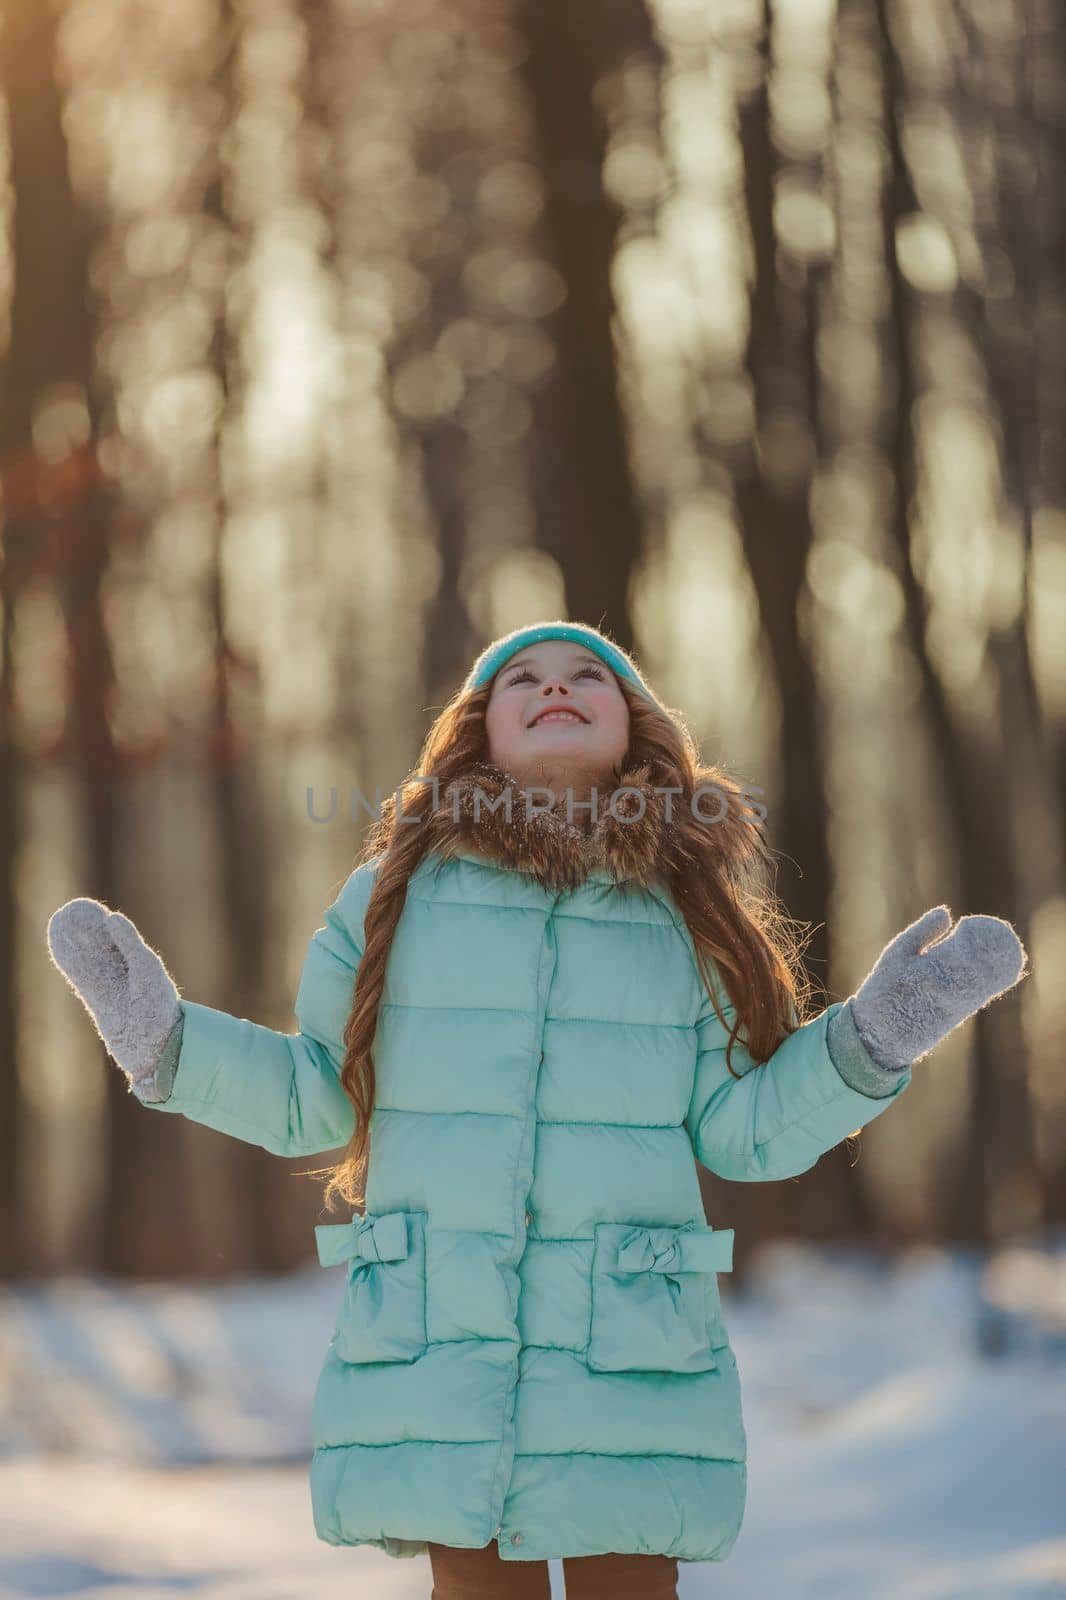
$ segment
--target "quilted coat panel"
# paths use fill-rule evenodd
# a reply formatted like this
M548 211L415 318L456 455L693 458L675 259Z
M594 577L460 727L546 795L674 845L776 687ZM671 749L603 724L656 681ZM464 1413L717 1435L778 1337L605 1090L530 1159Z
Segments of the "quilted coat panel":
M375 1545L398 1557L423 1553L427 1540L478 1547L495 1538L504 1560L529 1560L608 1552L664 1552L685 1561L724 1559L740 1533L746 1491L746 1446L739 1377L723 1314L718 1275L731 1269L733 1233L705 1219L695 1163L742 1182L791 1176L888 1107L911 1080L907 1070L890 1096L866 1097L846 1085L829 1054L825 1026L836 1005L789 1036L770 1060L756 1066L738 1045L725 1066L727 1031L702 983L689 934L668 893L592 874L579 889L549 892L531 876L467 853L445 860L431 854L412 876L388 962L375 1046L377 1083L364 1214L317 1227L318 1260L338 1277L337 1319L313 1398L310 1487L316 1533L329 1544ZM311 940L296 1001L297 1034L285 1035L189 1002L172 1099L157 1105L289 1157L338 1149L352 1133L352 1110L338 1078L375 864L354 872Z

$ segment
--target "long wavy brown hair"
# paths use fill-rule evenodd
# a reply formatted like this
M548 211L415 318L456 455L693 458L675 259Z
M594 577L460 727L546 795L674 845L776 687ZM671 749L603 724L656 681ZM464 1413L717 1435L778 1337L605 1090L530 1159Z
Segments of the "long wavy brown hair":
M615 677L630 714L630 745L617 771L646 762L652 786L680 790L664 849L668 887L692 937L699 969L719 1019L728 1026L714 977L717 971L734 1011L725 1062L735 1077L730 1055L738 1038L756 1064L762 1064L803 1021L811 998L811 985L802 964L802 951L811 933L787 915L766 877L772 854L763 835L763 819L740 784L719 765L704 766L681 713L659 708L623 678ZM357 972L352 1007L344 1032L345 1055L340 1078L355 1112L355 1129L340 1162L309 1175L330 1174L323 1201L327 1209L335 1194L351 1205L363 1205L376 1081L372 1050L389 951L405 903L408 880L431 846L427 830L396 817L423 819L434 804L434 786L423 781L435 776L441 792L489 755L485 716L492 684L458 694L440 711L425 740L416 766L380 807L380 816L368 832L356 865L381 857L364 920L364 949ZM727 799L726 813L709 828L691 808L692 795L702 785L714 785Z

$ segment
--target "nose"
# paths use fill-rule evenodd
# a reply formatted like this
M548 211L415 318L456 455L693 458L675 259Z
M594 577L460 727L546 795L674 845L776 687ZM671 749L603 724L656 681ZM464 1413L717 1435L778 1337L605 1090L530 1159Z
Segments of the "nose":
M570 691L567 685L559 678L550 679L542 687L542 696L545 696L551 692L554 686L560 693L565 696L569 695Z

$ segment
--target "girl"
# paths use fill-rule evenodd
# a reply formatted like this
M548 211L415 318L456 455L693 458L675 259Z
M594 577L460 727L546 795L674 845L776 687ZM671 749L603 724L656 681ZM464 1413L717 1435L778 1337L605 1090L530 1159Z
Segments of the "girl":
M895 1102L910 1083L912 1065L964 1020L1021 979L1027 956L1009 923L934 907L891 941L855 995L802 1022L806 992L785 917L759 880L769 852L742 790L720 767L703 767L682 721L661 704L631 658L598 629L556 620L514 631L487 647L429 732L416 769L382 808L357 865L311 940L295 1006L299 1032L286 1035L185 1000L127 918L90 899L69 901L49 921L49 949L141 1100L290 1157L347 1147L326 1188L357 1208L349 1222L315 1228L321 1264L347 1264L342 1305L313 1398L311 1492L316 1535L332 1545L374 1545L397 1557L429 1552L436 1600L549 1595L547 1559L563 1557L568 1595L674 1597L678 1562L723 1561L740 1533L747 1479L738 1372L722 1315L717 1274L731 1270L733 1231L706 1224L694 1160L738 1182L788 1179Z

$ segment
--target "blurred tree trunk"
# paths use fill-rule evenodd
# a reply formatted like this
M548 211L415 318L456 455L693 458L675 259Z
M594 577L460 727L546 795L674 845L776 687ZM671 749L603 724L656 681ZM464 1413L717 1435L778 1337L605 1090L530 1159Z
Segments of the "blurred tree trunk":
M1018 612L990 637L989 650L1001 687L1005 756L1020 813L1017 927L1025 941L1039 907L1066 892L1066 824L1055 729L1048 725L1032 661L1027 621L1034 571L1034 519L1043 505L1063 504L1061 460L1042 433L1041 400L1049 362L1059 364L1050 391L1065 390L1063 361L1052 341L1041 340L1042 287L1049 258L1045 237L1052 239L1052 277L1043 290L1047 296L1057 273L1060 316L1063 312L1064 211L1055 185L1047 181L1050 165L1046 127L1053 83L1066 92L1066 31L1059 8L1046 16L1053 36L1057 25L1059 51L1056 57L1035 25L1005 32L995 26L987 43L968 12L958 16L968 47L959 67L962 140L975 193L985 179L992 191L974 207L990 283L1004 258L1009 263L1007 284L1000 279L994 298L963 283L959 290L960 312L975 348L982 350L999 433L1005 512L1017 521L1024 552L1025 578ZM1022 1071L1025 1046L1018 1007L1012 1007L1017 1063ZM978 160L990 116L994 129L989 161ZM1048 1215L1063 1215L1062 1206L1047 1194ZM993 78L1001 88L992 99L982 90ZM1064 440L1060 412L1057 438ZM1038 103L1037 83L1045 84Z
M745 455L734 464L735 493L746 558L754 582L780 700L783 779L777 817L771 820L777 848L792 858L804 875L787 895L791 914L816 925L807 948L807 961L825 973L827 962L826 912L829 880L823 745L815 674L801 627L801 603L806 593L806 570L813 537L808 505L815 463L816 422L813 335L814 297L805 293L801 264L790 264L797 281L786 281L780 271L773 211L777 156L771 139L767 60L763 76L740 106L740 134L744 163L744 188L754 253L747 360L755 403L755 434ZM766 6L763 40L767 51L771 20Z
M19 456L28 450L16 422L19 394L20 342L16 337L0 373L3 382L0 439L3 485L3 522L0 546L0 1276L7 1277L24 1270L33 1243L24 1237L19 1202L19 1175L24 1132L17 1066L17 992L15 979L16 911L16 871L19 843L18 805L20 760L14 723L13 658L15 571L20 530L12 500L12 481L18 470ZM12 326L16 330L23 326L16 292Z
M809 925L803 958L817 989L825 992L828 957L827 913L830 883L825 757L818 685L803 624L807 564L813 540L809 503L819 443L818 380L814 356L821 270L782 256L776 239L773 214L778 157L772 140L769 95L770 6L763 7L763 73L739 106L739 130L744 168L744 190L754 258L747 359L754 399L754 435L732 463L738 519L747 563L754 583L780 705L781 789L768 823L771 846L797 866L799 880L777 888L791 915ZM798 1186L773 1186L757 1201L762 1226L773 1231L803 1231L825 1236L867 1232L872 1221L854 1148L843 1143L818 1163L817 1176Z
M576 7L559 0L518 0L514 15L527 49L522 69L530 107L537 160L545 184L543 226L548 258L566 285L566 300L548 324L556 339L558 378L551 386L552 410L550 444L537 447L549 456L548 489L538 507L538 540L559 559L565 578L568 616L607 627L625 648L633 645L628 596L642 537L641 511L632 477L616 367L615 310L611 280L621 212L604 188L603 172L609 137L609 77L638 58L661 72L661 55L644 0L590 0Z
M1025 709L1019 700L1010 705L1001 683L996 727L981 729L959 719L927 648L928 602L915 568L910 520L919 482L912 419L918 392L915 365L919 341L919 319L897 255L897 231L900 221L920 209L903 149L902 118L908 86L893 40L888 0L873 0L882 64L883 115L890 169L884 197L884 241L890 280L890 326L894 350L897 388L893 447L896 493L893 519L908 641L920 669L924 704L958 842L966 910L1004 916L1017 924L1024 941L1026 928L1011 859L1015 797L1011 757L1012 719ZM974 1067L969 1123L962 1147L963 1164L956 1227L964 1237L988 1245L1035 1221L1039 1198L1019 997L1017 993L978 1013L973 1023Z
M269 907L271 857L262 815L261 786L264 778L255 758L256 747L243 744L234 717L232 683L240 673L249 680L254 671L236 656L227 639L223 568L228 506L221 465L222 432L240 388L239 345L227 316L228 271L219 289L211 348L211 363L223 393L222 419L214 444L214 535L208 592L210 631L213 644L213 703L207 750L218 838L220 934L226 972L223 990L233 1014L257 1020L264 1013L264 943ZM215 1240L202 1266L221 1273L291 1266L291 1254L281 1249L273 1212L282 1202L277 1175L277 1158L250 1144L231 1140L219 1156L218 1191L232 1209L223 1237ZM219 111L213 142L215 165L202 202L202 226L225 242L225 257L232 267L238 257L234 223L227 204L222 151L238 110L233 68L240 38L240 20L231 0L219 0L215 80Z
M422 314L410 322L402 337L388 346L387 359L393 395L408 363L422 362L452 323L471 314L463 275L474 245L475 191L484 171L484 154L472 142L476 135L453 111L461 89L446 72L422 83L422 92L412 106L409 136L415 170L434 174L447 186L451 203L447 212L433 223L412 230L407 241L412 263L427 281L428 293ZM478 378L464 372L465 390L459 405L443 405L426 415L399 415L397 434L412 437L421 466L420 488L436 531L438 575L433 598L426 611L423 667L428 694L433 702L450 693L467 666L475 632L460 585L468 541L467 512L473 454L461 411L476 392ZM458 53L450 72L462 72L462 54Z
M39 1241L32 1236L28 1210L20 1204L19 1175L25 1125L17 1066L16 891L19 849L19 786L21 762L14 716L14 631L19 592L34 569L44 563L63 481L77 478L77 458L72 475L47 469L35 452L33 437L35 407L47 385L70 376L64 339L68 326L66 299L69 239L50 207L56 182L66 184L65 156L52 77L52 27L47 17L15 5L4 7L0 57L8 122L13 195L11 341L4 357L0 395L0 446L3 469L3 543L0 589L2 600L2 760L0 764L0 1073L4 1151L0 1221L1 1266L6 1273L30 1271L40 1256Z
M15 333L5 405L5 452L21 451L26 473L35 475L37 502L18 538L45 542L55 565L69 641L70 699L66 738L79 783L84 823L85 892L113 906L117 872L121 760L112 738L109 715L113 675L100 591L108 564L114 510L97 462L101 404L93 383L93 324L88 305L88 263L92 242L91 225L72 194L55 72L55 22L51 8L12 5L5 12L4 49L15 209ZM108 1152L102 1212L84 1219L73 1262L128 1274L156 1266L169 1240L175 1262L185 1257L181 1230L175 1227L173 1205L160 1176L173 1161L173 1129L146 1115L128 1089L127 1080L104 1056ZM33 455L32 428L35 409L46 404L58 385L75 408L84 405L89 427L86 440L73 429L60 452L53 438L47 468Z
M35 463L31 441L32 399L35 386L34 339L39 335L33 317L36 280L26 269L27 255L37 244L27 207L15 207L12 242L15 270L10 342L0 366L0 466L3 490L0 505L0 709L0 1274L7 1277L24 1271L34 1252L34 1241L24 1236L19 1184L25 1130L17 1064L18 1045L16 967L16 877L19 849L19 801L20 755L14 721L14 610L21 575L37 554L33 513L36 498ZM24 123L31 111L17 93L19 74L12 45L16 20L5 15L0 44L0 68L9 117L13 185L17 193L31 181Z
M1035 316L1040 335L1036 353L1037 417L1043 510L1061 520L1066 518L1066 350L1062 337L1044 339L1043 331L1066 326L1066 195L1061 177L1066 168L1066 42L1066 8L1050 0L1037 9L1038 23L1031 48L1040 54L1031 67L1037 136L1034 244L1037 254L1034 290ZM1066 1222L1066 1097L1060 1097L1057 1107L1044 1107L1044 1114L1054 1121L1047 1139L1055 1163L1045 1175L1046 1213L1050 1221ZM1066 720L1060 707L1044 712L1043 727L1052 791L1066 811ZM1045 1042L1049 1058L1057 1067L1066 1057L1066 1042L1060 1030ZM1066 849L1066 836L1060 834L1060 845Z

